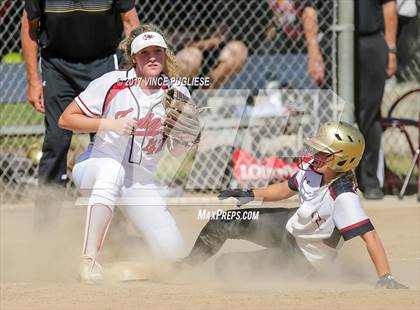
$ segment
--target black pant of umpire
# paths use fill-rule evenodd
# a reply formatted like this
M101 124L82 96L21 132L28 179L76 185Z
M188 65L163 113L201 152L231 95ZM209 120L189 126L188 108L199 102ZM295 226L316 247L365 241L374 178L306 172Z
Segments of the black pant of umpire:
M359 185L362 191L380 187L380 183L377 175L380 157L382 130L380 121L381 113L381 103L385 85L387 61L387 46L382 33L379 32L371 35L358 36L356 42L357 46L355 76L356 95L355 106L356 118L359 128L364 136L366 141L365 153L357 170L357 174Z
M60 203L63 199L64 189L68 181L67 172L67 154L71 142L72 132L58 127L58 119L62 113L75 97L85 89L91 81L110 71L118 69L118 57L114 54L88 62L65 60L42 50L41 55L41 68L44 96L45 116L44 120L45 128L45 133L38 173L40 190L35 202L35 228L43 229L57 219L60 207Z

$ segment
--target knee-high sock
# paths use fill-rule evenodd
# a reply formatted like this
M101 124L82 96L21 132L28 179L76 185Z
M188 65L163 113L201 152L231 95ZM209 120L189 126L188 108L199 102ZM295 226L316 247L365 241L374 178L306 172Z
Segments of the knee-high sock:
M112 219L113 213L113 208L102 204L93 204L88 207L87 212L85 231L84 243L82 255L90 257L96 259L98 253L102 247L108 229Z

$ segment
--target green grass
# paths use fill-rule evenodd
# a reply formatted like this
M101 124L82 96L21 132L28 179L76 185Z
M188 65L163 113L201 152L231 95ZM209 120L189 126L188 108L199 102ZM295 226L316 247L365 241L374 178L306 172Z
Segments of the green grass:
M17 156L25 156L28 150L33 146L38 145L40 150L42 145L43 137L41 136L0 136L0 153L6 154L7 153L12 153Z
M38 112L28 103L21 103L11 104L0 103L0 127L11 126L39 125L43 125L44 114ZM25 154L26 152L33 144L42 142L43 138L42 136L30 136L32 137L24 136L0 136L0 148L2 152L12 152L17 153L20 155Z
M29 103L25 103L9 104L0 103L0 122L1 126L26 125L42 125L44 116L43 114L36 111Z

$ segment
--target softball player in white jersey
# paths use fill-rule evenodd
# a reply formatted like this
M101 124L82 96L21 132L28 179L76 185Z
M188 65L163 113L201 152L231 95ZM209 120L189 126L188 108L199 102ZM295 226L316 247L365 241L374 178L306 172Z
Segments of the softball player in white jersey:
M87 212L80 277L82 281L95 282L103 279L102 267L95 261L101 248L113 215L115 206L121 207L126 215L131 221L157 256L164 259L176 260L183 251L183 241L174 219L168 211L165 202L159 194L153 181L153 177L165 140L162 134L163 119L165 115L162 99L166 88L175 87L186 96L190 96L185 86L171 85L170 76L173 76L173 55L169 49L160 30L152 25L143 25L133 31L123 44L127 59L132 66L127 70L110 72L91 82L85 91L78 95L63 113L59 121L60 127L80 132L96 132L94 143L75 165L73 175L76 184L81 190L90 192ZM180 145L169 144L171 153L178 154L186 149Z
M368 251L379 277L376 287L397 288L406 288L391 277L388 260L380 238L366 213L362 209L352 171L358 164L362 156L365 144L363 136L357 129L346 123L329 122L321 126L316 136L306 140L306 145L312 148L313 157L307 160L302 157L299 170L292 178L285 182L271 185L263 189L245 190L228 190L221 192L218 199L236 198L239 206L251 201L256 197L268 201L279 201L299 194L299 207L294 209L278 208L260 208L233 210L226 211L237 215L235 216L226 214L225 219L221 218L209 221L199 235L190 254L182 262L188 265L194 265L205 260L216 253L228 238L250 240L269 249L257 252L227 254L219 260L221 266L238 263L243 266L247 260L252 270L261 270L265 261L272 266L288 269L292 268L295 272L316 270L327 273L343 242L359 236L365 241ZM258 219L247 220L240 214L259 211Z

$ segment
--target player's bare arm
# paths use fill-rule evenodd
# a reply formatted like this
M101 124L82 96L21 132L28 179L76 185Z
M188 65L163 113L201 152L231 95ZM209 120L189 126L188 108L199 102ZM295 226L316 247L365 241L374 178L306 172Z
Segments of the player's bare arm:
M221 35L216 35L218 36L214 36L208 39L200 40L192 43L191 46L203 50L211 49L218 46L219 45L224 41L224 37Z
M311 79L319 85L322 85L324 78L324 63L322 55L319 48L318 41L318 24L317 13L315 9L311 7L305 7L303 15L303 23L308 55L308 72Z
M120 13L122 22L123 24L124 33L126 37L129 35L132 30L141 25L135 8L132 8L132 9L126 12Z
M133 119L129 118L110 119L100 118L93 118L86 116L76 103L73 100L66 109L61 116L59 120L59 126L65 129L86 133L102 131L111 131L115 132L120 135L131 135L137 127L137 121Z
M375 265L376 271L379 277L385 274L390 272L390 268L388 260L381 240L379 236L375 230L373 230L361 235L361 238L365 241L367 249L374 265Z
M384 4L383 8L385 35L385 40L389 48L387 70L387 74L388 78L394 75L397 69L396 43L397 25L398 21L397 16L397 5L395 1L391 1Z
M38 69L38 62L37 58L38 50L38 35L37 35L39 24L39 18L36 18L30 21L26 10L24 10L22 18L21 35L22 47L26 68L28 84L28 89L27 98L31 105L39 112L44 113L45 109L44 104L42 83L39 76Z
M273 201L278 201L282 200L287 199L297 194L299 192L292 191L289 186L287 181L285 181L280 183L269 185L269 186L265 188L255 189L253 191L256 197L268 202Z
M375 267L379 279L377 283L377 287L396 288L407 288L407 287L399 283L392 277L389 263L383 244L379 235L374 229L360 236L365 241L368 252Z

